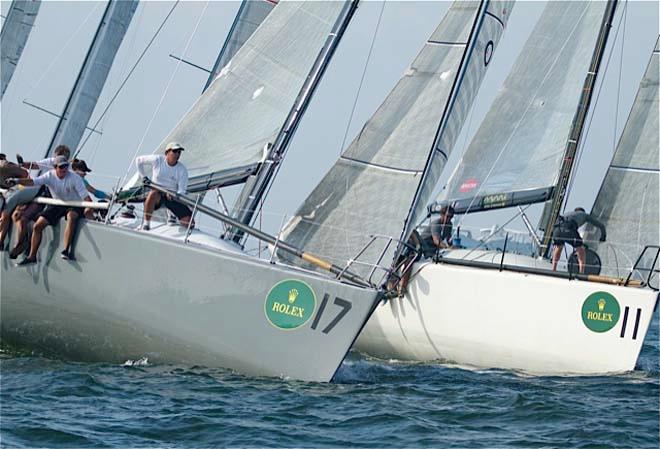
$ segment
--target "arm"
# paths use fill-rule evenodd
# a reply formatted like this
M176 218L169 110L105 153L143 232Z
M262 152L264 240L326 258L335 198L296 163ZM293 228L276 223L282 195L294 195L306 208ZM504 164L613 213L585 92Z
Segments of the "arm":
M606 240L606 229L603 223L600 222L600 221L588 214L586 217L586 221L596 227L600 230L600 241L603 242Z
M177 193L184 195L187 191L188 183L188 173L186 168L182 166L182 170L180 170L180 175L178 181Z
M87 191L99 199L107 199L108 195L104 192L100 190L97 189L89 184L86 179L82 178L85 185Z
M48 158L40 160L33 162L22 162L20 166L29 170L44 169L49 169L53 168L53 158Z
M135 159L137 170L141 178L147 177L152 175L151 171L153 167L153 163L158 159L158 155L147 155L143 156L139 156Z

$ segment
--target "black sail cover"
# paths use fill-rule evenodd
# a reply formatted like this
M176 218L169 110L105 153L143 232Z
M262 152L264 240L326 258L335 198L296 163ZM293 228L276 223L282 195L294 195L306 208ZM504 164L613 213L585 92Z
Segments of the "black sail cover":
M431 194L481 83L494 49L503 31L513 6L513 1L492 1L488 2L454 2L441 22L411 65L379 108L298 210L283 231L283 239L290 244L324 257L342 267L370 241L372 235L384 235L399 238L407 222L414 223L423 215ZM368 276L374 264L391 265L397 244L386 245L386 239L372 244L349 269L364 276ZM436 137L440 123L440 135Z
M660 53L660 38L652 54L621 137L596 199L591 213L607 227L607 241L603 243L599 242L599 230L587 227L585 239L590 247L598 252L602 263L602 274L619 277L627 275L643 249L647 245L660 245L660 167L659 163L660 145L659 135L660 125L658 112L660 105L658 88L660 67L659 63ZM643 268L652 265L655 253L648 252L639 265ZM645 281L649 272L635 271L634 276ZM654 280L657 287L657 273Z

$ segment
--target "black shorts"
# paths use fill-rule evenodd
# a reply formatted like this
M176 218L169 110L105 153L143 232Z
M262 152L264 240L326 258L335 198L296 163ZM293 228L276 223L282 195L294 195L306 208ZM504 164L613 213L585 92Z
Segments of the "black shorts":
M61 218L65 216L69 211L73 211L77 213L79 217L84 216L82 208L73 207L65 206L52 205L48 205L37 217L44 217L52 227L58 224Z
M564 223L559 224L554 227L552 236L553 238L553 243L556 245L563 245L567 243L573 247L577 248L584 245L581 237L578 232L576 227L569 223L564 222Z
M192 212L187 206L177 201L167 199L163 193L159 202L155 207L156 210L163 206L170 210L178 219L191 216Z

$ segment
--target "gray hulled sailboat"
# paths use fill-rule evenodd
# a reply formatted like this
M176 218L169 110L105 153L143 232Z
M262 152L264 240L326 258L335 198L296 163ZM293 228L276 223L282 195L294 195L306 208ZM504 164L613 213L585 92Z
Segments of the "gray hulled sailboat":
M58 253L59 228L44 236L38 264L26 269L11 267L7 258L2 258L2 338L16 344L45 349L77 359L121 362L146 356L152 361L192 363L234 369L247 374L280 376L319 381L330 380L374 307L379 292L363 280L308 253L280 244L301 257L324 266L336 275L331 278L291 266L245 255L237 247L200 231L155 225L151 232L139 232L128 222L87 222L79 228L75 262L64 262L53 256ZM280 2L224 68L166 141L177 140L186 148L186 161L191 173L191 190L199 191L243 182L259 169L268 145L283 129L292 134L296 122L288 121L292 110L300 115L355 9L357 2ZM200 204L196 210L221 218L271 243L275 240Z
M1 60L0 65L1 69L0 78L0 98L2 98L10 82L33 27L41 4L41 0L13 0L10 5L8 13L0 35L0 48Z

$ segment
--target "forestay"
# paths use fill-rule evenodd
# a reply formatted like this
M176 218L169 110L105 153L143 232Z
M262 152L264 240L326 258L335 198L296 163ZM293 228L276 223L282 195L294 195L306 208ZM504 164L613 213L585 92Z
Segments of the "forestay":
M138 5L138 0L110 0L107 6L77 78L58 123L48 149L47 155L51 154L58 145L65 144L75 151L79 144L99 98L115 57Z
M285 1L279 3L219 74L216 79L156 150L161 153L168 141L178 141L186 150L185 159L190 175L189 191L203 190L221 185L219 173L243 167L253 167L262 161L267 145L273 141L283 124L316 58L345 3L340 1Z
M607 231L607 243L598 243L598 230L589 229L585 237L601 257L603 274L620 277L626 276L643 249L647 245L660 245L660 167L659 163L660 145L659 135L660 125L658 111L660 107L658 84L659 78L660 38L656 45L639 88L628 119L592 210L592 214L605 224ZM648 253L646 258L639 266L649 268L655 254ZM634 274L644 281L649 273L640 271Z
M13 0L10 5L4 25L0 34L1 74L1 85L0 98L2 98L9 84L34 24L41 2L40 0Z
M214 65L204 90L206 90L217 76L222 68L226 66L233 57L259 26L277 4L277 0L243 0L236 17L221 51Z
M585 80L608 2L572 1L568 2L549 2L485 118L440 196L439 201L443 203L454 202L458 213L546 201L557 182L560 167Z
M283 238L290 244L333 260L340 266L347 264L369 241L372 234L382 234L397 238L401 233L412 206L411 221L418 219L418 204L423 208L440 173L478 88L514 2L497 2L455 2L416 58L384 102L306 200L284 230ZM381 263L390 266L397 244L385 248L386 241L379 241L366 250L351 270L367 276L372 266L380 261L379 255L386 249ZM426 185L416 194L426 170ZM413 204L416 197L421 199Z

